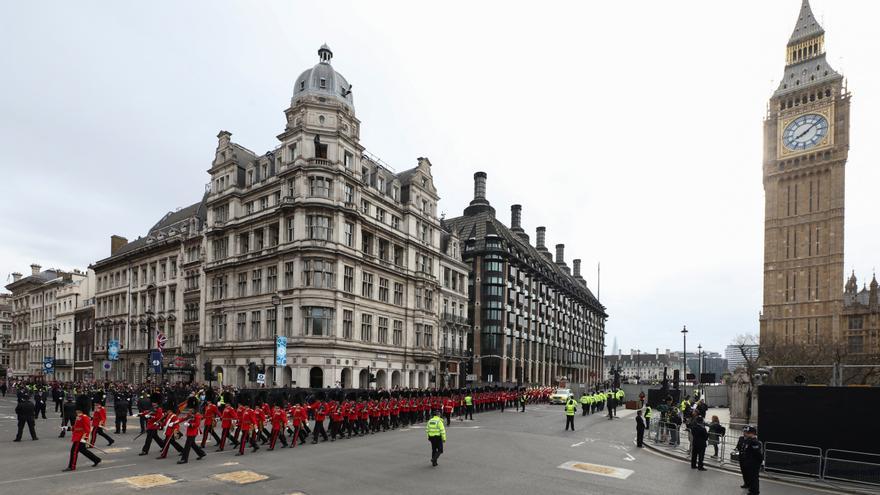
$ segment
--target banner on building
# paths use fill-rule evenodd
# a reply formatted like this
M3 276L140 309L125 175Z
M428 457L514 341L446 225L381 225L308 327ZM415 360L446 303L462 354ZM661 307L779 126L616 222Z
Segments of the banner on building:
M276 336L276 366L286 366L287 362L287 336Z
M157 350L152 350L150 353L150 365L152 369L154 374L161 374L162 372L163 356L161 351Z
M164 350L165 345L167 344L167 340L168 340L166 335L162 333L158 333L156 337L156 346L159 350L160 351Z
M50 357L46 356L48 357L44 357L43 365L43 369L45 374L53 374L54 372L54 357Z
M118 360L119 348L119 340L113 339L114 340L109 340L108 345L108 358L110 361L114 361Z

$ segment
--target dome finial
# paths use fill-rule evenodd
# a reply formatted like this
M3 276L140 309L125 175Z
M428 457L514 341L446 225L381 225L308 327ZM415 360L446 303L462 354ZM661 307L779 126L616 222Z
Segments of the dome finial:
M329 64L333 56L332 52L328 45L325 43L319 48L318 52L321 63L325 63Z

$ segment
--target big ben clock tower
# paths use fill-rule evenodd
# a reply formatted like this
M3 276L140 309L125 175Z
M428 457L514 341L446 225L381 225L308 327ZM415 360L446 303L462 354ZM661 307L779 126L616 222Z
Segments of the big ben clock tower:
M760 320L761 345L820 345L836 342L840 339L839 315L842 304L844 269L844 210L845 172L849 143L850 98L843 77L828 65L825 53L825 32L814 16L808 0L803 1L795 27L787 46L784 76L770 100L764 126L763 182L765 194L765 220L763 310Z

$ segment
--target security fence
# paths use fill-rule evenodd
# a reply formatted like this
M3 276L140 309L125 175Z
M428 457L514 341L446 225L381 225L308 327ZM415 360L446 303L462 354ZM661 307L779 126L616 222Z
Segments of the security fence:
M824 451L820 447L776 442L761 443L765 459L764 466L766 471L824 480L842 481L880 486L880 454L834 449L828 449ZM680 454L690 454L690 433L686 426L670 422L652 418L644 440L674 451ZM733 423L725 424L725 434L717 437L718 455L714 456L714 449L711 442L707 447L705 463L719 467L738 465L737 445L745 425Z

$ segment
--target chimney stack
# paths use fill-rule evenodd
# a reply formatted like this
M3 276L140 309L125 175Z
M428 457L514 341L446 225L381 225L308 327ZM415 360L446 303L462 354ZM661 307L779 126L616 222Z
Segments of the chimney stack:
M513 204L515 205L511 205L511 230L521 230L521 214L522 206L518 204Z
M581 277L581 259L576 259L574 260L573 261L573 275L576 279Z
M495 210L491 206L489 202L486 198L487 173L480 171L474 174L474 199L470 202L468 207L464 211L465 216L473 215L488 211L494 216Z
M474 175L474 202L479 200L486 201L486 192L487 174L484 172L476 172Z
M565 265L564 256L564 244L557 244L556 247L556 263L561 265Z
M127 239L124 237L116 235L111 235L111 250L110 254L111 256L115 255L118 251L128 243Z
M655 348L655 361L659 363L659 348Z
M540 251L546 250L545 241L546 231L546 227L542 226L536 227L536 248Z
M40 273L41 267L40 265L36 264L35 264L30 265L30 266L32 270L32 275L37 275Z
M13 281L17 281L21 279L22 278L22 274L18 272L14 272L13 274L12 272L13 280Z
M670 350L668 347L666 350L666 354L667 358L669 358L671 353L670 354Z

